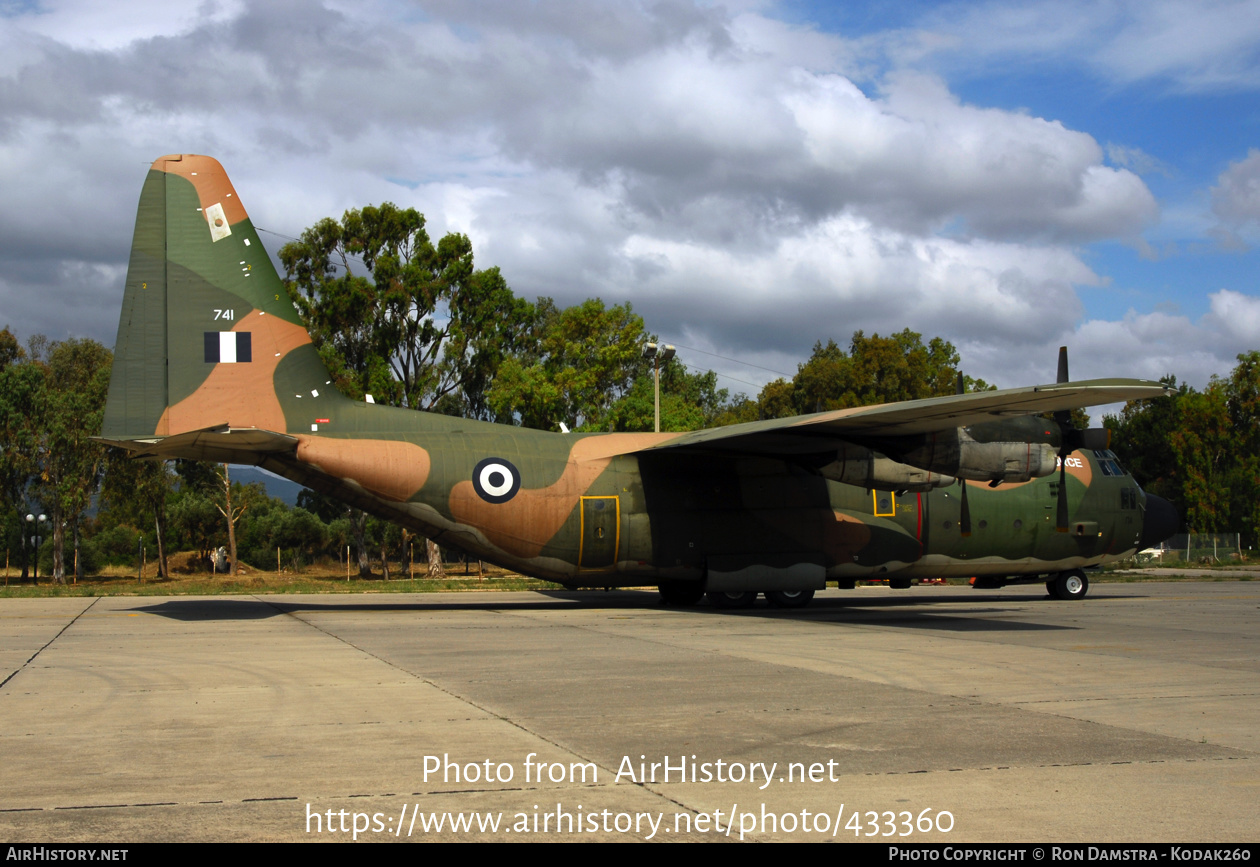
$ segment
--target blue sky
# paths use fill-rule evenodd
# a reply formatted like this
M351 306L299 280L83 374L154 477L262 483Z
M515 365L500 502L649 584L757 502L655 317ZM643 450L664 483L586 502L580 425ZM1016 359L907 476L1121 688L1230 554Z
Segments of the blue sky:
M458 230L471 236L481 266L498 265L519 295L630 302L662 338L694 349L684 362L718 370L730 390L754 392L777 371L791 374L816 341L909 328L954 342L967 372L1008 387L1051 378L1058 344L1070 346L1074 377L1173 375L1198 387L1230 370L1237 353L1260 348L1260 101L1260 0L830 4L780 3L393 2L134 2L115 9L79 0L0 6L0 320L21 334L88 335L112 344L136 199L148 163L165 152L209 153L223 162L268 244L348 208L389 200L425 212L432 234Z
M1178 310L1195 319L1208 312L1208 293L1221 287L1254 294L1260 257L1255 249L1226 248L1204 235L1212 224L1210 190L1220 174L1260 142L1259 60L1254 28L1236 55L1229 78L1209 83L1194 81L1193 67L1156 68L1141 76L1119 74L1104 63L1092 63L1086 54L1094 40L1106 41L1108 30L1139 27L1142 16L1164 5L1191 20L1199 8L1213 7L1238 16L1240 28L1254 27L1257 10L1252 3L1170 4L1093 4L1064 5L1065 18L1084 6L1100 20L1082 49L1024 46L1024 50L971 54L974 41L963 38L956 48L922 58L916 65L941 75L963 102L1059 120L1069 128L1087 132L1106 148L1117 147L1109 162L1136 169L1161 205L1161 218L1141 234L1151 249L1106 240L1089 244L1084 254L1091 267L1109 279L1107 290L1081 293L1087 316L1120 319L1131 308ZM1051 4L880 3L868 5L791 2L779 7L784 18L831 33L870 36L935 27L978 6L1011 10L1030 9ZM1150 160L1146 165L1122 162L1134 148ZM1051 33L1042 40L1052 45L1058 42ZM1214 42L1203 47L1215 55Z

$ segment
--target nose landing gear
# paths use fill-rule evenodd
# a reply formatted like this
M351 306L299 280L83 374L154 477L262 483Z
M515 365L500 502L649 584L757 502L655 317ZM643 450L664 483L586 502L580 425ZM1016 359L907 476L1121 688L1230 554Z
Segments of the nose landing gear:
M1047 591L1052 598L1063 600L1077 600L1082 599L1087 595L1089 586L1088 578L1082 570L1076 569L1056 573L1046 584Z

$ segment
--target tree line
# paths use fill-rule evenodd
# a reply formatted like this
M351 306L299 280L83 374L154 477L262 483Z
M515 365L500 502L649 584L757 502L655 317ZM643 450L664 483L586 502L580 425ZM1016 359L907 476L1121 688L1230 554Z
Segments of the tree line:
M551 430L648 432L654 427L653 369L642 348L657 339L628 303L610 306L596 297L564 309L545 296L531 302L514 294L497 268L476 269L470 239L454 232L432 243L422 213L386 203L320 221L279 251L287 290L339 388L351 398L504 424ZM231 535L233 556L269 569L279 548L287 565L299 565L355 549L361 576L400 560L407 570L413 538L399 528L306 490L295 508L267 496L261 486L232 483L226 470L189 462L135 461L90 441L100 428L112 357L108 349L85 338L54 342L36 334L23 343L7 328L0 332L0 528L9 558L25 578L33 554L32 535L46 540L43 571L58 581L107 564L135 564L138 547L150 552L164 576L171 551L195 551L201 563ZM1260 489L1260 352L1243 354L1233 372L1198 392L1168 377L1174 396L1129 406L1104 423L1115 431L1113 449L1147 490L1171 500L1194 532L1240 531L1254 544L1260 519L1255 493ZM844 348L833 339L820 340L792 378L770 381L754 398L717 387L717 374L670 359L660 366L661 430L682 431L834 409L954 394L961 360L952 343L908 330L885 336L855 331ZM963 376L966 391L995 387ZM430 542L428 560L442 561Z
M1213 377L1204 391L1197 391L1170 375L1160 380L1175 390L1171 396L1126 405L1118 417L1107 417L1103 423L1112 430L1112 449L1146 490L1172 501L1191 533L1242 533L1244 546L1256 548L1260 530L1260 350L1237 355L1237 364L1227 377Z

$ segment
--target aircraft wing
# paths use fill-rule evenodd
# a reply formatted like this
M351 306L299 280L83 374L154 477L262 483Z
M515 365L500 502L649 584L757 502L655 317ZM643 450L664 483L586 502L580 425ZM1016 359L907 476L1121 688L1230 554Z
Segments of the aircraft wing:
M780 456L812 453L829 448L830 442L922 434L998 420L1005 417L1031 415L1075 408L1166 396L1170 392L1162 383L1129 379L1099 379L962 394L839 410L696 431L641 449L639 453L668 449L687 449L701 451L723 451Z

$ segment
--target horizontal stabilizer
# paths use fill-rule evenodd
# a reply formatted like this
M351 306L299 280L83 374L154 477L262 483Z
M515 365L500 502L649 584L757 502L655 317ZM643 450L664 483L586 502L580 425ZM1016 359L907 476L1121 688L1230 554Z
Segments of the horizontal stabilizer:
M269 454L295 451L298 442L296 438L288 435L252 428L232 428L222 425L165 437L150 437L130 439L117 439L106 437L94 438L100 442L128 450L136 458L183 459L244 464L256 464Z

